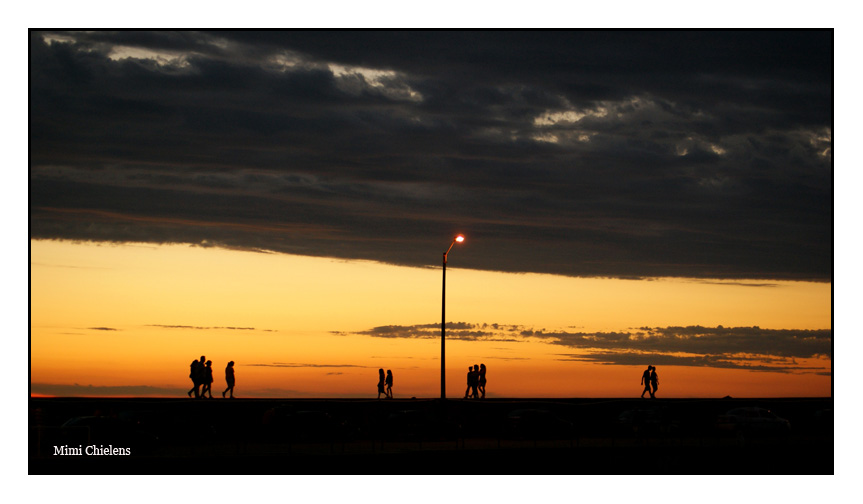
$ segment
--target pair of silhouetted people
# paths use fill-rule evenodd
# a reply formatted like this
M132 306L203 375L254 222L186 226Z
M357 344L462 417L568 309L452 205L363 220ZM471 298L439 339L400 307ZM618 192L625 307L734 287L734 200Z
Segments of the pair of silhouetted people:
M212 361L206 360L205 356L201 355L200 360L194 360L190 365L190 377L193 383L193 387L188 392L189 397L202 398L207 397L212 399L211 387L214 380L213 378ZM233 368L234 362L231 360L226 368L226 380L228 387L222 394L223 398L229 390L231 393L230 397L233 398L233 390L235 381Z
M391 370L387 370L386 375L384 375L384 370L379 368L378 396L378 399L380 399L381 394L384 394L385 398L392 399L393 397L392 387L393 385L393 375Z
M656 372L656 368L651 365L649 365L647 369L642 373L641 383L644 387L641 397L643 398L645 393L649 393L651 398L655 398L655 394L658 388L658 377Z
M189 376L193 383L193 387L188 392L189 397L192 397L193 392L195 398L200 398L202 393L201 386L203 385L206 378L206 358L202 355L199 361L194 359L190 365L190 374Z
M465 398L485 398L486 374L486 368L485 364L470 366L467 375L467 386L465 394Z

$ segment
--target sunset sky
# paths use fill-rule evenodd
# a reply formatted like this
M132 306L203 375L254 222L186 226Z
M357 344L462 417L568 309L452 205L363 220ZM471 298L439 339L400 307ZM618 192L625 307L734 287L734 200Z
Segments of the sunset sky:
M468 365L489 366L489 397L635 397L643 368L656 365L663 397L830 396L832 391L834 226L833 169L833 31L823 31L213 32L29 32L29 158L30 394L181 397L189 388L188 364L202 354L214 362L216 393L224 389L224 364L234 360L239 397L376 397L377 368L394 370L396 397L437 397L440 391L441 257L457 232L467 237L450 252L447 270L447 396L462 397Z

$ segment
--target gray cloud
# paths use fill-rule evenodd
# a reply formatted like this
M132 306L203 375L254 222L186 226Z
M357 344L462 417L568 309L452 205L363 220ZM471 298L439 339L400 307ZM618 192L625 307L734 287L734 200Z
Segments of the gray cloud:
M188 390L180 388L157 387L142 385L104 386L82 385L76 383L71 385L65 384L35 383L30 382L30 395L39 395L82 397L129 396L155 396L159 397L170 396L184 396Z
M190 244L378 261L415 266L435 265L450 236L462 231L470 238L453 266L492 270L617 277L683 276L704 278L830 280L832 275L832 111L833 31L773 31L762 31L320 32L30 32L29 217L31 238Z
M514 341L516 337L524 335L519 333L524 329L520 326L506 326L498 324L471 324L463 322L447 322L446 327L447 339L473 341ZM396 325L380 326L364 331L350 333L381 338L400 338L433 339L439 338L441 333L440 323L431 323L408 326Z
M797 363L795 359L817 359L832 362L832 330L763 329L758 327L708 327L696 326L655 328L645 327L614 332L585 332L551 331L519 325L493 324L473 324L461 322L447 324L447 339L471 341L501 341L520 342L535 341L580 350L578 354L561 354L561 359L617 365L639 365L649 361L653 364L743 369L775 372L824 373L824 367L807 367ZM411 326L381 326L354 334L385 338L440 338L440 324L419 324Z
M650 364L656 366L678 366L705 367L729 369L741 369L751 371L803 374L830 375L823 367L801 366L792 359L778 359L762 356L755 358L728 357L720 355L688 356L680 356L664 354L652 354L648 355L630 352L591 352L585 355L575 354L561 356L561 360L567 360L612 365L641 365Z
M163 329L174 329L207 330L227 330L250 331L258 331L258 329L251 327L216 326L201 326L179 325L171 325L154 324L146 326ZM273 331L271 330L260 330L263 331Z
M681 352L706 355L715 354L725 354L730 355L741 354L770 355L784 357L805 357L830 356L832 331L827 329L813 330L762 329L758 327L721 327L712 328L697 326L681 327L651 328L647 327L625 332L600 333L536 332L532 336L552 339L554 344L570 347L599 349L624 348L634 351L655 352Z
M369 368L373 366L365 366L346 364L321 364L299 363L289 363L276 362L272 363L256 363L248 364L245 366L258 367L266 367L289 368ZM332 374L341 374L339 373L329 373Z
M156 387L143 385L101 386L73 384L30 383L30 395L39 395L63 397L185 397L189 389L186 388ZM316 397L315 393L297 390L280 388L263 388L259 389L246 389L244 393L250 397L263 398L309 397Z

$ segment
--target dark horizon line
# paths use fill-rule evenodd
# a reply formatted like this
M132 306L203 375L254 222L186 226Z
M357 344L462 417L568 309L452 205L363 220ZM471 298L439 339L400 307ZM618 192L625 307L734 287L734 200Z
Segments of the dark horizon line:
M213 402L235 403L239 401L301 401L305 402L318 401L326 402L333 401L357 401L390 402L394 400L406 402L418 401L487 402L520 401L555 401L588 400L595 401L632 400L640 402L650 403L667 400L683 401L688 400L698 401L757 400L810 400L833 399L834 395L826 396L773 396L743 397L738 396L714 397L658 397L653 399L625 396L620 397L606 396L599 397L581 396L553 397L487 397L483 399L450 398L430 397L402 397L384 400L373 397L257 397L212 398L217 400L212 401L186 397L172 396L56 396L30 395L28 399L50 400L54 399L63 400L72 399L76 400L109 399L127 400L131 399L188 401L208 403Z

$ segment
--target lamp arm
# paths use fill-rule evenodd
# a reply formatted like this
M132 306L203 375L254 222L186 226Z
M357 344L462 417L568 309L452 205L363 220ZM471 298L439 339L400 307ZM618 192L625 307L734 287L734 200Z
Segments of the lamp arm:
M444 259L445 261L448 254L449 253L456 242L454 239L453 241L447 250L444 254Z

